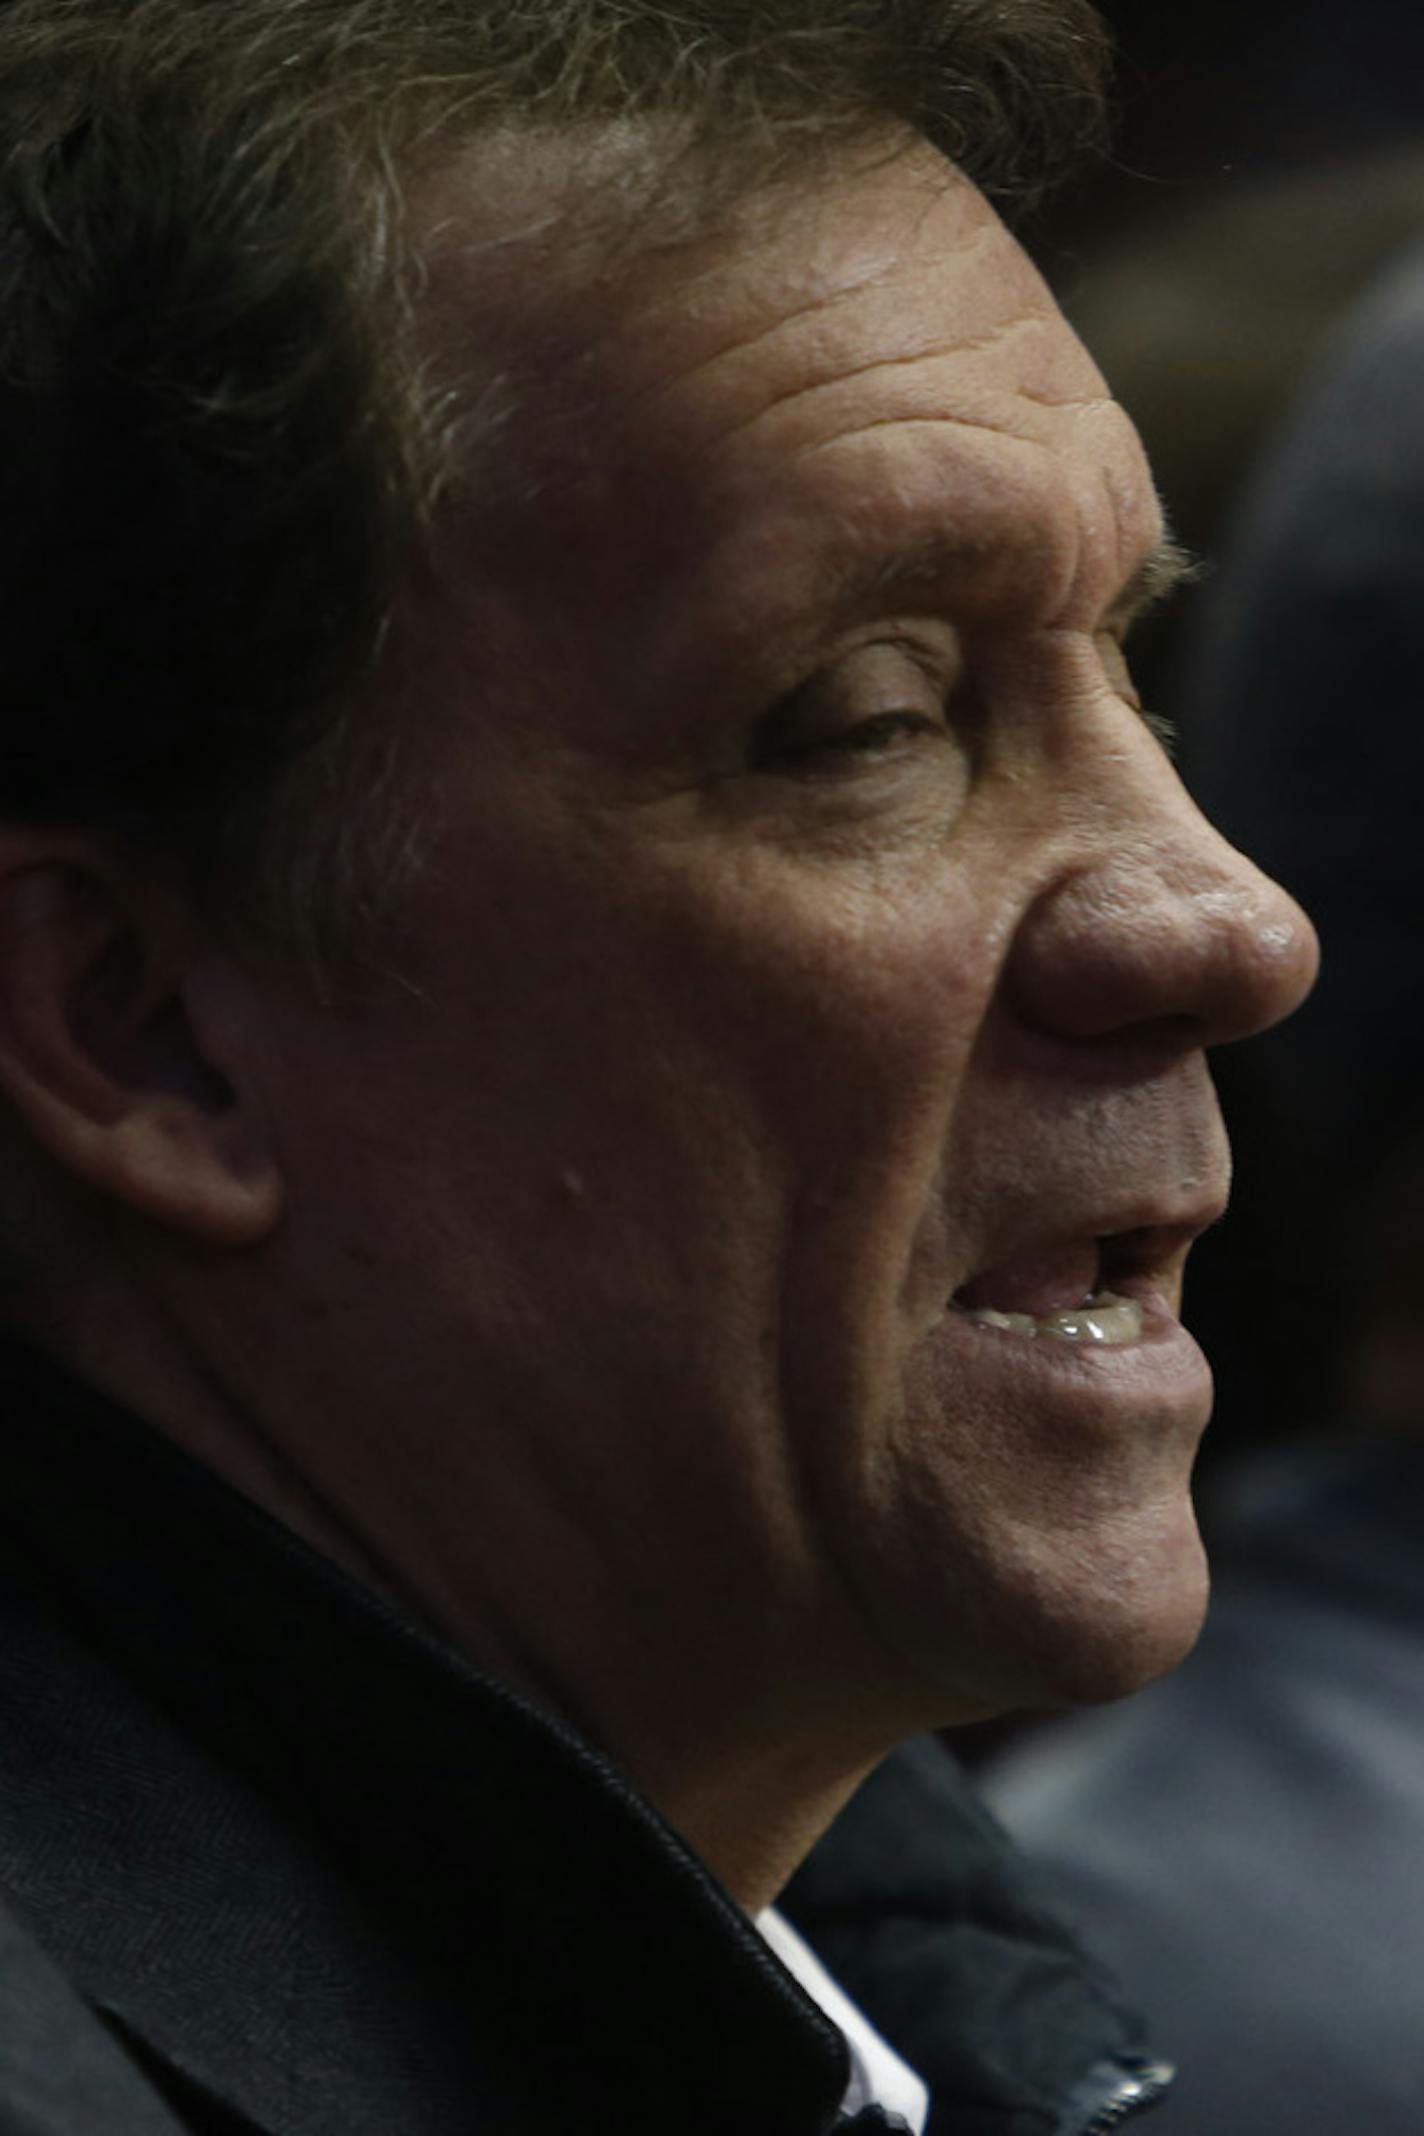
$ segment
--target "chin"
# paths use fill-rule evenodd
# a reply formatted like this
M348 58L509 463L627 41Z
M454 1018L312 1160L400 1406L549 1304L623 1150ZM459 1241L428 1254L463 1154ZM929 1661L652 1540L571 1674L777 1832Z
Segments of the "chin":
M1203 1558L1196 1578L1179 1577L1168 1594L1145 1600L1136 1597L1077 1621L1067 1618L1055 1630L1040 1661L1038 1695L1034 1703L1044 1708L1069 1708L1110 1703L1135 1693L1176 1668L1193 1649L1202 1627L1208 1600L1208 1579Z
M942 1726L1018 1711L1043 1711L1108 1703L1127 1696L1175 1668L1191 1650L1202 1628L1209 1594L1208 1567L1188 1498L1148 1520L1140 1514L1083 1533L1039 1532L989 1553L981 1548L938 1557L938 1576L922 1561L918 1579L901 1558L902 1581L891 1605L897 1623L882 1616L880 1625L931 1692L926 1725Z
M1209 1574L1191 1505L1185 1501L1160 1523L1126 1522L1124 1534L1108 1533L1028 1578L1021 1598L1007 1597L1000 1649L1005 1705L1051 1709L1108 1703L1132 1694L1180 1665L1200 1635L1209 1597Z

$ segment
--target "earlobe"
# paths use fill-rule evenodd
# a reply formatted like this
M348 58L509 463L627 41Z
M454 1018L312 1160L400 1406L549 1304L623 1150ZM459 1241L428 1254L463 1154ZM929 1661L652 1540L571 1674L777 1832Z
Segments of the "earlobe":
M0 839L0 1088L39 1145L76 1180L162 1224L219 1246L255 1245L277 1225L282 1207L281 1177L230 1019L214 1014L213 958L171 899L125 880L124 871L81 843L12 832Z

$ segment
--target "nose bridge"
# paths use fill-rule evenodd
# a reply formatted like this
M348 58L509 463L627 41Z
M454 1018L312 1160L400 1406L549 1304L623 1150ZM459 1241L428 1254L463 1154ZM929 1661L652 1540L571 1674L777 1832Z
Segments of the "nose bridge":
M1201 814L1151 743L1155 762L1151 779L1129 777L1111 793L1097 792L1056 872L1025 913L1011 948L1007 975L1013 1004L1033 1025L1084 1038L1156 1024L1192 1044L1216 1045L1266 1028L1298 1007L1314 979L1318 953L1313 927L1293 899L1223 838Z

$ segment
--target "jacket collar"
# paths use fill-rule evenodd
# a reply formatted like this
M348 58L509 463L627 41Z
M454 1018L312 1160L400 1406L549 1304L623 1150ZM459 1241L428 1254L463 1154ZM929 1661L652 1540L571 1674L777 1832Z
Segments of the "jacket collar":
M782 1970L744 1915L632 1786L577 1735L478 1671L137 1420L26 1352L0 1355L0 1695L9 1723L0 1786L0 1876L70 1977L157 2065L276 2136L466 2136L472 2124L535 2133L676 2126L680 2136L828 2129L848 2076L841 2037ZM786 1907L844 1985L953 2112L958 2136L1049 2136L1060 2100L1093 2064L1135 2044L1134 2029L1064 1935L1033 1908L1002 1836L934 1744L889 1761L792 1884Z
M777 1965L754 1928L645 1801L582 1740L473 1668L144 1426L36 1360L11 1356L0 1370L5 1632L0 1668L8 1730L0 1872L45 1943L90 1997L183 2074L273 2132L350 2136L470 2129L475 2098L497 2126L571 2128L571 2102L676 2100L678 2129L757 2127L769 2080L790 2107L784 2127L826 2125L847 2081L841 2039ZM705 2072L706 2112L691 2095L695 2071Z

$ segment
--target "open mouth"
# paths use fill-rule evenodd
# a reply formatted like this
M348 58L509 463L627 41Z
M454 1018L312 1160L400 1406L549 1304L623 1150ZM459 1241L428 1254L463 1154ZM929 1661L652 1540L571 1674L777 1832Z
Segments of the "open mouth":
M1018 1336L1087 1345L1126 1346L1142 1340L1147 1315L1142 1294L1165 1259L1160 1232L1143 1230L1040 1248L974 1277L953 1295L949 1307L977 1325Z

